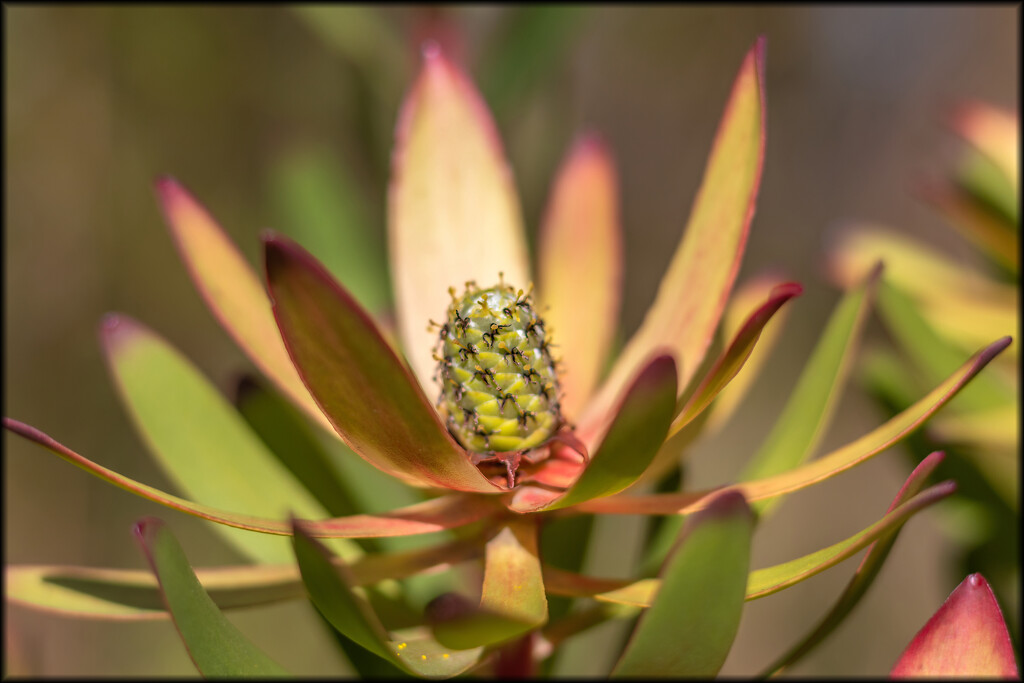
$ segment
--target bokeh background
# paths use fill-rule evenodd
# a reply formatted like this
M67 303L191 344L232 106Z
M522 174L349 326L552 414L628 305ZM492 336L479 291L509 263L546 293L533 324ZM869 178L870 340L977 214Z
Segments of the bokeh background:
M794 302L777 351L728 432L690 456L689 482L698 487L729 481L766 435L839 294L824 278L822 254L831 232L849 221L872 220L924 239L969 264L975 253L911 192L917 181L947 174L963 146L942 123L947 106L971 97L1016 110L1019 98L1020 6L553 8L259 8L4 6L6 136L4 414L28 422L108 467L161 488L170 485L147 454L114 393L96 337L97 321L108 310L129 313L165 336L226 392L247 361L204 308L173 248L152 195L153 178L173 174L205 203L254 264L259 262L258 231L268 226L301 237L310 226L339 224L338 253L350 239L379 254L368 262L383 273L384 213L390 142L398 104L415 71L419 41L432 35L463 61L496 113L533 239L554 169L579 130L603 134L618 162L626 256L623 337L638 326L682 230L735 71L757 34L767 35L767 151L761 195L739 281L770 268L803 282L806 292ZM144 567L129 528L141 515L158 514L169 522L196 566L239 561L201 522L124 493L5 432L4 437L5 562ZM963 576L949 566L957 549L935 509L909 523L876 584L850 619L792 673L882 675L906 644ZM192 675L194 671L170 623L119 624L76 621L5 605L7 672L47 675ZM791 497L756 535L754 566L777 563L838 541L879 518L910 469L895 449L828 483ZM750 604L723 674L752 675L812 626L843 587L857 559L782 593ZM308 605L296 604L232 614L231 619L286 667L303 674L337 674L346 667ZM822 450L842 444L883 421L884 414L851 382ZM571 672L600 673L609 653L591 643L570 648ZM633 558L614 552L593 559L609 573L627 575ZM1011 591L1008 618L1019 621L1019 591Z

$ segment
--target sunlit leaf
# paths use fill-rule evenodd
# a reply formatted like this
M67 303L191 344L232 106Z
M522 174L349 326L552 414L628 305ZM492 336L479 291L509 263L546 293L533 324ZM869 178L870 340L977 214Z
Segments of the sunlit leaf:
M416 675L432 678L447 678L469 670L480 658L483 649L455 651L443 647L425 632L405 634L389 634L365 596L356 590L356 580L346 564L333 561L329 551L307 533L302 523L295 523L293 540L295 553L305 585L314 604L323 616L343 635L380 657Z
M136 524L134 532L159 583L162 596L193 662L200 673L207 677L236 676L287 676L287 672L258 648L227 619L203 589L191 568L177 539L157 518L147 518Z
M848 288L859 282L880 258L886 265L884 279L886 285L903 293L914 305L914 316L925 320L938 332L965 351L974 348L990 339L1016 332L1019 318L1019 289L1014 285L998 282L958 262L952 260L926 244L874 226L860 226L841 234L829 256L830 275L841 286ZM884 313L886 295L883 291L879 296L879 309ZM1007 356L1018 357L1017 349L1011 349Z
M886 324L909 357L913 358L915 366L926 384L934 383L958 366L960 355L957 349L941 337L922 315L919 307L906 293L884 280L879 293L879 310ZM984 410L1006 405L1014 399L1014 392L995 375L986 372L964 390L957 402L958 409L969 411Z
M622 282L622 239L619 218L618 182L613 162L603 141L592 135L578 140L557 175L539 237L539 298L547 329L553 332L560 354L561 407L570 420L577 416L595 388L610 350L618 321Z
M634 483L652 461L665 437L674 412L676 392L674 360L669 356L658 356L645 366L631 385L618 410L608 432L578 478L564 494L552 494L534 487L521 486L514 496L510 508L520 512L565 508L583 501L620 492Z
M728 492L714 498L707 508L690 519L683 530L677 548L669 557L661 573L661 582L650 608L642 613L624 652L612 672L613 677L636 676L714 676L723 664L738 630L750 557L750 546L754 523L754 518L742 495L735 492Z
M809 459L828 428L846 383L860 335L866 321L881 272L878 266L862 284L845 295L833 312L771 432L739 476L740 482L761 479L790 470ZM781 499L773 499L752 504L760 516L766 515Z
M1007 337L995 342L977 353L930 393L879 427L852 442L817 459L784 473L756 481L746 482L728 487L738 490L752 503L801 489L834 476L866 461L899 441L918 428L941 407L954 397L967 383L999 353L1011 343L1011 338ZM681 493L638 496L619 495L580 503L578 510L608 514L686 514L706 507L708 496L717 490Z
M330 425L307 391L289 358L272 315L270 302L260 280L225 233L205 209L173 178L160 178L155 187L174 241L193 281L214 315L239 346L262 372L279 386L287 396L328 429Z
M168 618L154 576L150 571L73 566L43 565L10 565L5 568L5 594L10 603L66 616L108 620L147 620ZM305 594L297 566L293 563L284 565L250 565L198 568L194 571L201 584L219 608L223 610L273 604L281 601L302 598ZM389 579L403 579L436 567L444 566L479 557L482 551L474 541L456 541L439 545L394 553L365 555L350 566L356 585L370 585Z
M345 485L320 442L293 407L254 378L246 376L239 382L236 390L235 403L241 415L269 449L322 506L332 517L358 513L358 509Z
M778 340L790 307L784 305L771 318L762 329L756 343L738 373L723 389L710 408L710 413L701 433L706 435L717 431L727 423L765 365ZM763 274L738 285L731 298L722 319L723 339L734 339L750 318L755 315L776 288L785 284L783 278L770 274Z
M728 347L716 361L688 400L681 408L670 429L670 434L675 434L688 424L708 406L741 369L757 343L763 328L779 309L788 301L802 292L802 287L797 283L783 283L772 289L765 301L751 313L732 338Z
M948 677L955 676L1020 678L1009 634L999 606L987 582L980 573L970 575L955 589L905 650L890 673L893 678L914 677Z
M463 490L494 493L502 490L484 477L450 436L411 373L382 338L369 316L314 258L296 244L278 235L264 239L268 282L273 299L275 315L290 354L315 399L346 443L371 464L386 472L415 483Z
M425 50L423 67L402 108L397 126L388 207L390 261L399 333L411 367L425 390L433 386L435 333L427 329L430 320L444 320L449 300L448 287L462 288L464 281L474 280L484 289L498 283L500 272L508 284L526 289L531 276L519 202L497 131L483 100L465 75L435 47Z
M512 520L487 542L481 599L477 607L454 596L454 602L432 610L432 626L435 637L441 644L460 650L494 644L512 639L543 624L547 618L547 600L542 577L537 545L537 520L521 516Z
M869 588L878 574L896 540L902 525L897 524L881 535L869 547L850 581L830 611L800 642L765 669L764 676L777 675L783 670L797 662L830 635L854 608ZM925 458L914 470L903 485L888 509L887 514L917 494L923 487L926 480L944 458L942 452L934 452Z
M452 495L425 501L414 505L375 515L367 514L305 522L310 533L322 538L365 538L422 534L458 527L478 520L496 511L494 504L484 498ZM162 505L217 523L267 534L287 535L291 533L289 524L284 521L234 513L190 501L138 482L93 462L29 425L4 417L3 426L12 432L39 445L75 465L123 489Z
M885 534L897 530L910 516L952 494L956 488L954 482L947 481L928 488L885 515L881 520L843 541L805 556L781 564L751 572L747 590L748 599L764 597L794 585L843 561Z
M258 516L285 518L290 512L315 520L329 516L325 510L264 445L224 397L180 354L156 334L126 316L107 316L102 326L101 335L111 373L136 426L163 470L186 496L211 506ZM218 524L214 529L249 557L264 562L286 562L290 555L287 542L262 535L240 532ZM339 547L351 559L362 553L354 543L344 543Z
M745 600L753 600L780 591L832 567L849 558L881 537L899 528L907 519L921 510L950 495L955 489L953 482L946 482L927 489L894 509L877 522L855 535L831 546L790 561L750 572L746 585ZM579 597L592 597L600 600L641 607L650 606L661 582L653 578L634 581L584 576L544 566L545 583L549 591L555 594Z
M586 434L600 431L608 411L640 364L656 350L664 347L672 351L677 363L678 391L683 392L703 360L729 296L742 257L760 183L764 149L764 101L763 78L765 41L760 37L744 59L714 141L683 237L661 282L657 295L642 324L623 350L581 422L581 430Z

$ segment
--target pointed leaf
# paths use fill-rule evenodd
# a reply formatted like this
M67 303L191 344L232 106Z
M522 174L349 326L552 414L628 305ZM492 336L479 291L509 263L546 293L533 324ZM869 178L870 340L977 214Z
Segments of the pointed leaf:
M1008 631L999 606L987 582L980 573L970 575L955 589L908 646L890 673L895 678L924 676L935 677L967 676L974 677L991 676L1009 678L1020 677Z
M424 390L433 387L435 333L428 330L429 320L444 320L449 302L448 288L475 279L482 288L497 284L501 272L508 284L525 289L531 277L518 198L496 129L484 102L465 75L432 44L424 52L423 69L404 102L397 126L388 205L390 259L399 333L409 362Z
M967 383L999 353L1011 343L1011 339L1006 337L979 351L953 374L926 396L876 429L854 441L813 461L784 473L756 481L746 482L728 487L742 492L748 501L755 502L801 489L836 475L862 463L906 437L957 394ZM628 496L622 495L588 501L580 504L577 509L587 512L603 514L686 514L706 507L708 496L716 490L670 494L656 494L644 496Z
M852 578L841 595L827 615L813 628L805 638L766 669L762 675L766 678L778 674L798 661L828 637L855 607L874 581L894 544L903 524L897 524L883 534L869 546ZM927 478L942 461L944 454L940 452L933 452L918 465L907 479L888 509L887 514L914 496L922 489Z
M157 518L146 518L135 525L134 532L160 585L161 594L192 660L200 673L207 677L220 676L287 676L287 672L251 642L220 611L199 583L174 535Z
M705 510L690 519L682 532L677 551L671 554L661 574L661 585L651 607L642 614L622 656L612 672L612 676L714 676L723 664L738 630L743 604L744 587L749 564L754 518L742 495L736 492L728 492L715 498Z
M741 369L752 351L760 336L762 330L775 313L790 299L802 293L802 287L797 283L784 283L772 289L766 301L759 307L753 311L731 340L729 346L717 360L691 397L680 410L670 429L670 435L676 434L706 408Z
M129 621L163 619L169 616L160 595L158 582L151 571L69 566L14 565L5 567L6 597L13 603L66 616ZM194 570L199 582L219 609L265 605L304 596L297 569L294 565L241 565Z
M244 376L236 387L235 402L240 414L268 448L323 507L332 517L357 513L359 508L324 448L297 411L281 397L250 376Z
M434 618L433 631L438 641L448 647L463 650L510 640L543 624L547 618L547 601L541 571L537 545L537 519L520 517L511 520L487 543L482 594L479 607L457 605L453 614L442 619Z
M560 509L591 499L615 494L632 485L643 473L654 457L664 440L675 409L676 385L675 363L670 356L658 356L646 365L632 384L618 409L609 431L579 477L564 494L544 495L534 487L519 487L509 508L519 512ZM538 507L546 497L549 501Z
M941 334L965 349L975 348L989 339L1015 332L1018 323L1019 291L1017 286L998 282L945 256L926 244L874 226L858 226L841 234L830 254L830 276L844 288L859 282L877 260L882 259L886 263L885 283L906 294L915 304L917 317L926 319ZM880 300L880 306L884 314L884 301ZM1011 348L1010 355L1017 355L1017 351Z
M879 307L882 317L890 331L909 356L913 358L916 366L926 382L931 383L935 382L955 368L959 361L959 350L942 336L921 314L920 306L903 291L884 280L879 295ZM1010 404L1014 398L1015 391L998 377L987 372L964 391L956 404L963 410L974 411L990 409ZM955 316L963 324L970 324L970 316ZM1003 326L1003 330L1010 331L1010 326Z
M289 359L271 313L270 302L260 280L228 237L205 209L173 178L162 178L157 181L155 188L174 241L193 281L214 315L239 346L265 375L275 382L287 396L328 430L330 425L307 391Z
M790 561L750 572L746 585L745 600L753 600L780 591L832 567L849 558L878 539L895 532L914 514L948 496L955 490L954 482L945 482L927 489L892 510L876 523L839 543ZM659 579L644 579L633 582L625 580L588 577L552 568L544 567L545 582L549 591L555 594L579 597L592 597L599 600L642 607L650 606L660 584Z
M677 362L678 391L683 393L701 363L716 329L741 261L759 187L764 153L764 38L759 38L744 59L721 121L683 237L661 282L658 293L641 326L626 346L581 422L584 433L601 430L587 425L606 420L605 415L641 362L660 346L671 349Z
M423 633L409 634L414 637L403 638L397 633L393 636L388 633L367 599L355 589L356 581L348 567L331 556L328 550L311 536L301 522L295 521L293 543L303 581L314 604L323 616L342 634L371 652L415 675L432 678L447 678L466 671L480 660L482 649L455 651L448 650Z
M162 619L169 617L161 600L156 579L150 571L55 565L10 565L5 568L5 597L14 604L67 616L95 619L132 621ZM195 575L216 605L223 610L272 604L306 596L298 569L294 563L285 565L242 565L195 569ZM460 541L397 553L365 555L350 566L356 585L367 586L389 579L403 579L436 567L443 567L479 557L482 551L474 540Z
M553 331L555 340L562 351L559 361L563 411L570 420L578 416L595 388L608 356L618 322L622 282L622 239L619 218L618 183L614 166L604 142L593 134L579 139L558 172L539 236L539 295L547 329Z
M704 435L718 431L728 421L759 375L775 346L790 308L783 305L765 324L757 338L756 343L735 376L723 389L712 405L710 414L701 430ZM786 287L789 283L783 282L780 277L769 274L763 274L741 284L730 299L722 320L723 338L736 339L742 329L748 325L748 321L758 315L763 306L773 298L773 292L779 287Z
M748 599L760 598L780 591L815 575L841 562L884 535L898 530L907 519L921 510L952 494L956 488L954 482L947 481L928 488L888 513L879 521L847 539L831 546L790 561L751 572L747 589Z
M321 538L366 538L423 534L457 527L477 521L495 511L495 505L484 498L452 495L433 499L378 515L360 515L305 522L310 532ZM33 427L9 418L3 418L4 427L16 434L43 447L75 465L123 489L162 505L224 525L273 535L290 535L290 525L284 521L234 513L178 497L141 483L95 463L68 448Z
M761 479L790 470L809 459L827 430L846 383L857 346L871 306L881 273L880 263L869 275L862 284L845 295L836 307L803 370L798 381L772 431L738 478L742 481ZM760 516L764 516L779 502L780 497L752 504Z
M274 305L273 309L289 353L315 399L343 439L355 452L383 471L417 484L481 492L497 492L502 490L485 478L450 436L408 369L388 346L367 314L315 259L296 244L278 235L264 238L268 282Z
M107 315L100 330L111 374L136 426L165 473L185 495L215 507L266 517L284 517L291 511L308 518L318 519L328 516L325 510L276 458L215 388L179 353L153 332L127 316ZM246 555L261 562L286 562L289 557L287 542L218 525L215 529ZM362 553L354 543L342 543L351 558Z

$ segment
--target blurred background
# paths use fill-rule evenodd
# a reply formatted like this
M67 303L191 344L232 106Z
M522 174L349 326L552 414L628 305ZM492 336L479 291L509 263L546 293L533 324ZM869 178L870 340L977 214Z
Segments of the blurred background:
M533 240L553 173L577 133L590 129L604 136L618 163L626 258L622 338L637 328L680 236L729 88L744 54L759 34L767 35L767 151L761 195L739 281L770 268L804 284L771 361L725 434L691 454L687 481L697 488L730 481L767 434L840 293L824 278L822 254L833 231L849 221L874 221L920 238L967 264L978 265L976 253L912 193L916 182L946 174L963 147L942 121L949 106L969 98L1016 110L1019 101L1020 7L805 7L493 8L206 8L5 6L6 131L4 415L29 423L107 467L157 487L169 486L131 426L110 382L95 334L105 312L122 311L144 322L182 351L226 393L248 362L207 311L186 275L154 201L152 181L171 173L196 194L255 265L259 263L258 233L267 227L338 248L324 258L332 268L345 269L346 244L370 255L361 298L378 311L388 306L383 216L391 140L398 105L416 70L419 42L430 35L465 64L496 114ZM5 562L142 568L145 563L129 532L137 518L155 513L169 522L195 566L239 561L201 522L129 495L4 432ZM935 509L909 523L870 594L834 635L791 673L881 675L964 575L952 560L958 551ZM77 621L5 605L8 672L44 675L193 675L194 670L170 623L121 624ZM828 483L792 496L755 536L754 567L777 563L839 541L878 519L910 471L910 460L894 449ZM752 675L806 632L832 603L856 566L856 558L779 595L750 603L723 674ZM345 664L307 604L295 604L232 614L231 619L287 668L307 675L343 673ZM840 445L881 423L886 414L851 382L821 451ZM600 673L605 653L578 645L576 673ZM1011 623L1019 622L1019 590L1001 597ZM609 557L606 573L628 575L630 558Z

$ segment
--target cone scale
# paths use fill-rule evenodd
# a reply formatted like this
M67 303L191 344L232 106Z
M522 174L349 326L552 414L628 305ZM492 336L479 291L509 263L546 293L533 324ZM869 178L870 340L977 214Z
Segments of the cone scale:
M468 282L461 297L450 287L452 298L445 323L441 324L436 359L438 363L437 378L441 385L438 408L450 432L470 454L476 464L495 463L505 466L509 488L515 485L515 476L521 456L545 444L563 425L559 401L559 384L548 333L535 309L530 293L502 283L482 290L473 282Z

